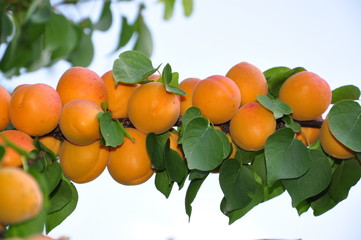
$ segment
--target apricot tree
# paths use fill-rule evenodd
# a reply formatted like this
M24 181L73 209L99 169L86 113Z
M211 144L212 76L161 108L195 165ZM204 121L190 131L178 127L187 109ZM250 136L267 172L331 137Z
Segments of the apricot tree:
M6 172L19 172L28 174L41 190L42 198L35 194L28 196L27 203L14 205L9 198L8 190L18 188L9 180L1 182L15 187L0 188L0 209L25 208L16 215L0 215L0 222L4 227L3 234L8 237L26 237L44 231L49 232L64 221L76 208L78 196L74 182L84 184L97 178L106 168L115 181L125 185L137 185L149 180L153 175L156 189L168 199L176 183L179 190L185 188L185 212L191 218L192 204L202 184L210 174L219 174L219 186L225 196L220 201L220 208L231 224L258 205L287 192L292 200L291 204L297 211L299 215L311 209L316 217L330 210L347 197L350 190L361 177L361 108L358 102L360 91L357 86L347 85L331 91L326 81L316 74L302 68L274 67L263 72L249 63L238 63L242 68L230 67L232 74L211 76L202 80L193 78L189 87L179 83L179 76L169 65L154 67L152 61L140 51L124 51L114 62L113 68L101 77L85 68L74 67L67 70L60 79L56 92L58 96L46 101L30 101L39 107L64 100L59 117L51 108L45 113L57 117L58 125L42 120L44 116L32 115L33 106L24 105L15 98L18 94L27 92L38 86L30 84L18 87L11 96L2 98L0 105L10 108L7 114L22 106L32 120L43 125L34 124L20 131L12 121L19 118L21 111L5 117L7 128L0 132L0 171L5 180L11 178ZM236 80L246 76L250 90L241 90ZM254 92L255 97L242 104L242 96ZM45 127L53 128L42 135L34 131ZM27 191L35 186L22 184L21 191ZM64 75L70 84L66 89L62 87ZM71 82L78 79L85 79L79 87ZM115 115L123 105L127 112L121 115ZM9 161L16 162L16 171L9 165ZM297 98L301 94L301 100L288 102L289 98ZM299 114L294 118L293 102ZM25 211L32 212L31 219L26 217ZM77 73L76 77L68 77L73 70ZM118 103L115 99L119 96L125 96ZM295 85L293 79L303 79ZM41 141L46 137L50 137L51 141ZM96 83L95 91L90 89ZM37 100L40 95L32 95ZM327 100L314 100L321 97ZM84 78L90 74L95 77ZM87 94L81 95L84 90Z

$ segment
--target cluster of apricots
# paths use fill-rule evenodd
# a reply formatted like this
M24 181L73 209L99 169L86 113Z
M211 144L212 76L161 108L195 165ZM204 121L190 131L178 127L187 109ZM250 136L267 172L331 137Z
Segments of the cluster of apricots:
M42 204L41 192L34 179L20 168L24 160L22 156L12 148L11 143L28 152L34 149L32 142L36 137L58 156L64 175L76 183L84 183L94 180L107 168L111 176L118 182L125 185L134 185L143 183L149 179L155 171L152 167L151 161L146 149L146 137L148 133L160 134L171 130L186 110L192 106L199 108L204 116L214 125L229 123L229 132L228 137L234 148L230 157L235 155L236 146L246 151L256 151L263 148L268 137L276 131L276 120L272 112L267 109L257 101L257 95L267 95L268 89L266 78L260 69L246 61L235 65L224 75L213 75L204 79L188 78L180 82L179 86L186 94L182 96L167 92L164 84L157 81L159 76L151 75L148 82L140 84L116 83L111 70L101 76L89 69L82 67L73 67L64 72L58 82L56 89L46 84L24 84L19 86L10 94L0 86L0 145L4 146L5 152L0 162L0 223L9 224L23 221L36 215ZM315 73L304 71L293 75L284 82L280 89L279 98L293 109L291 116L296 120L305 121L321 118L331 103L332 94L328 83ZM125 129L134 139L126 138L122 144L112 149L101 145L98 115L104 111L101 104L105 102L114 119L129 119L134 127ZM339 142L330 132L327 117L323 122L321 129L304 127L294 136L310 147L319 138L324 151L334 157L342 159L352 157L354 153ZM178 152L184 158L176 133L170 132L170 147ZM60 141L51 134L58 126L64 138ZM11 123L15 129L4 130ZM16 210L14 206L23 206Z

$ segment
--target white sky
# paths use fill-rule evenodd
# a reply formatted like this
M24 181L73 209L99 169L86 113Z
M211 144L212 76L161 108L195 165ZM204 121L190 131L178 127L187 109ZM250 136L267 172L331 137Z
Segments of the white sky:
M146 21L150 26L155 42L153 59L154 65L170 63L174 71L179 71L181 79L192 77L204 78L214 74L225 74L229 68L241 61L247 61L257 66L262 70L281 65L291 67L301 66L320 75L328 81L332 89L347 84L353 84L361 87L359 73L361 65L361 2L357 0L235 0L195 0L195 9L192 17L186 18L182 15L181 6L177 5L175 16L171 21L166 22L162 21L162 9L160 5L149 1L149 7L146 11ZM179 192L175 186L168 200L154 188L154 176L144 185L130 187L117 184L106 171L99 178L88 184L76 184L79 194L79 202L75 212L49 235L55 237L68 236L73 240L112 239L137 240L168 240L223 239L227 240L268 238L316 240L322 239L335 240L343 239L352 240L361 239L361 232L359 224L361 193L361 183L351 189L349 197L327 213L318 217L314 217L311 210L299 217L296 210L291 207L291 200L287 193L254 208L246 216L229 226L227 217L220 212L219 205L222 197L217 174L213 174L206 180L193 204L193 213L189 224L184 207L184 199L187 185ZM119 26L115 25L110 32L96 34L96 59L89 68L101 75L110 69L118 54L109 54L117 43ZM61 63L55 68L34 74L28 74L11 82L0 80L1 85L5 85L11 88L23 82L47 82L54 86L62 73L68 68L67 64ZM83 8L81 14L87 14L89 8ZM133 15L136 9L131 9L128 14ZM97 9L91 4L91 10Z

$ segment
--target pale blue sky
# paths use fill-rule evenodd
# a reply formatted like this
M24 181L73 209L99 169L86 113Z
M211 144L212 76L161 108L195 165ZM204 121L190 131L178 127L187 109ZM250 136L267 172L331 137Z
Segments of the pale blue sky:
M242 61L247 61L257 66L262 70L281 65L291 67L301 66L318 74L329 82L332 89L347 84L353 84L361 87L360 73L361 63L361 3L357 0L228 0L221 1L211 0L195 0L194 14L189 18L183 17L181 6L177 5L175 17L166 23L162 19L162 9L160 5L149 0L150 4L145 16L154 37L154 54L152 58L155 65L170 63L174 71L178 71L181 79L192 77L204 78L214 74L224 74L235 64ZM316 240L324 239L331 240L345 239L350 240L361 239L359 224L361 193L361 183L352 188L348 198L327 213L318 217L314 217L311 210L299 217L295 209L291 208L291 200L287 193L254 208L246 216L229 226L227 217L220 212L219 205L222 197L217 174L211 175L205 182L193 204L193 214L189 224L184 208L184 199L187 185L180 191L174 188L170 198L166 199L155 189L153 176L146 184L131 187L119 185L110 178L106 170L99 178L89 183L76 185L79 192L79 201L77 209L64 223L50 233L52 237L69 236L73 240L112 239L137 240L159 240L172 238L178 240L213 239L225 239L225 240L270 238ZM95 34L96 48L96 61L89 67L101 75L110 69L117 54L109 55L117 42L118 25L114 25L111 32ZM53 86L68 66L61 62L56 68L39 73L26 75L7 85L11 87L24 82L36 82L52 80ZM89 8L83 8L79 14L88 12ZM129 16L133 15L136 9L130 9ZM97 6L87 5L93 11Z

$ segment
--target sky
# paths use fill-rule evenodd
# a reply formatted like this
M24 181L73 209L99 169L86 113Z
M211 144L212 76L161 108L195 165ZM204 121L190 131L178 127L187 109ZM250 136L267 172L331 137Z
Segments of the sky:
M234 65L242 61L246 61L258 67L263 71L276 66L296 67L301 66L323 77L330 85L332 89L343 85L352 84L361 88L359 72L361 65L361 2L357 0L230 0L219 1L213 0L195 0L194 12L190 18L183 17L181 5L177 4L174 16L170 21L163 21L162 16L163 7L155 1L150 1L144 16L152 32L154 43L154 52L152 59L155 66L168 63L179 73L181 80L190 77L204 78L216 74L224 74ZM204 183L193 204L193 210L190 222L185 212L184 201L187 185L179 191L175 186L168 200L155 189L153 176L147 183L137 186L123 186L116 183L105 170L102 175L90 183L76 185L79 195L78 205L74 213L49 234L53 237L68 236L72 240L112 239L137 240L184 240L207 239L243 240L264 238L316 240L322 239L335 240L341 239L356 240L361 239L359 224L361 193L361 182L352 188L347 199L328 212L315 218L310 210L299 217L291 205L291 199L287 193L257 206L241 219L228 226L228 218L220 212L219 205L223 195L219 186L217 174L212 174ZM111 69L113 62L119 53L111 54L118 41L119 21L114 24L109 32L95 34L96 51L95 60L89 67L100 75ZM12 88L21 83L45 82L55 87L58 79L69 66L65 63L59 63L56 67L20 77L11 81L0 80L0 84ZM76 11L84 15L97 9L96 4L89 4ZM127 14L134 15L136 10L129 7Z

